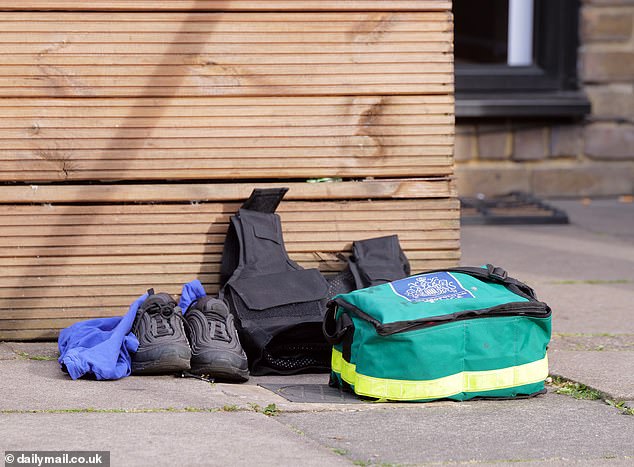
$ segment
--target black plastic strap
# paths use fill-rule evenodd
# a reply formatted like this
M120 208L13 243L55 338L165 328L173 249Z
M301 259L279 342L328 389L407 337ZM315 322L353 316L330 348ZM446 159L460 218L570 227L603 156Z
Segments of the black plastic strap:
M258 188L254 189L248 199L243 204L240 208L265 213L274 213L289 188L282 187L280 188L265 188L267 189Z
M494 279L498 281L503 282L508 278L508 274L506 270L502 269L501 267L497 267L490 264L486 264L487 269L488 277Z

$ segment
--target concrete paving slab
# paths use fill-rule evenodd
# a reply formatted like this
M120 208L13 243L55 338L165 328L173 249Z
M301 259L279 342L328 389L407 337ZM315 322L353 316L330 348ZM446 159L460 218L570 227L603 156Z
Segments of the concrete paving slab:
M142 466L154 465L265 466L296 465L322 467L326 466L350 466L350 461L280 423L273 417L247 412L216 412L212 413L89 413L55 414L46 413L30 414L0 414L0 450L105 450L111 452L111 465Z
M18 358L18 356L13 350L8 343L2 342L0 342L0 360L13 360Z
M298 374L289 376L287 375L269 375L253 377L253 375L246 384L251 384L255 385L260 384L280 384L289 383L290 379L294 384L327 384L329 380L329 374L325 373L309 373L305 374Z
M634 351L634 334L579 333L568 334L554 332L549 347L549 348L558 350L589 351Z
M631 284L634 279L634 244L629 240L588 232L573 225L557 226L466 226L462 228L461 238L462 256L461 263L465 265L477 265L491 263L504 267L514 277L527 282L536 280L542 283L550 283L558 281L627 281Z
M589 199L585 198L580 200L549 200L548 203L565 211L568 215L571 222L575 225L587 231L615 236L634 241L634 202L622 202L617 199Z
M518 462L495 462L491 463L485 462L477 462L477 467L498 467L503 466L522 467L546 467L559 466L563 464L567 466L584 467L630 467L634 461L634 458L627 456L622 458L577 459L575 460L569 459L552 459L541 461L522 461L518 466ZM443 462L442 466L461 465L474 464L470 462L464 463L447 463ZM435 463L434 465L439 465Z
M271 392L253 385L235 388L230 384L212 384L195 379L170 376L133 376L114 381L72 380L60 370L57 361L34 361L21 359L0 361L0 385L3 389L3 396L0 402L0 410L49 410L94 408L99 409L130 409L171 408L182 409L190 407L201 408L218 408L227 405L240 405L257 404L262 406L286 400ZM29 390L15 390L21 388Z
M591 284L587 283L569 284L554 284L535 281L529 284L536 290L539 299L549 304L553 311L553 331L565 333L634 333L634 318L632 308L634 301L634 282L625 284Z
M462 265L480 265L488 262L504 267L510 275L527 283L536 290L538 298L548 303L553 309L553 331L568 333L634 333L634 322L631 305L634 301L634 242L628 237L618 237L589 231L576 225L560 226L467 226L462 229ZM634 232L634 216L628 222Z
M251 410L256 406L262 408L274 403L282 411L316 411L345 410L350 406L360 406L365 410L374 410L378 405L369 403L360 404L353 402L340 404L320 403L294 403L257 384L268 382L303 384L327 384L328 374L252 377L246 384L209 383L192 378L179 378L171 375L159 376L131 376L115 381L100 381L85 379L73 380L61 371L56 361L43 361L20 358L16 360L0 361L0 386L3 396L0 400L0 410L37 411L92 409L104 410L117 409L133 410L154 409L216 409L235 406L240 409ZM19 391L14 388L28 388L28 391Z
M560 464L566 460L590 461L592 466L613 460L623 461L634 454L634 417L622 415L618 410L599 401L576 400L569 397L551 393L533 399L504 401L479 401L456 403L449 407L432 404L413 404L407 408L386 407L379 411L351 411L335 416L331 413L282 413L278 419L322 444L343 453L353 461L392 464L415 464L464 462L500 464L533 461Z
M12 349L14 353L18 355L18 357L23 358L41 360L57 360L59 353L57 342L7 342L4 344Z
M579 351L553 350L549 353L550 373L581 383L607 394L612 398L619 401L634 400L634 380L633 376L634 362L634 351Z

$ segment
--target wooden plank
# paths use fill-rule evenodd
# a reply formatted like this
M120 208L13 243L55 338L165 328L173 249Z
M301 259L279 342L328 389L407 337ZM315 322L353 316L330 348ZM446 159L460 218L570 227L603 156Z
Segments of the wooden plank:
M198 204L123 204L79 205L61 205L51 204L23 206L18 204L4 206L0 213L0 219L9 218L16 218L20 216L34 216L38 218L42 216L51 215L58 217L69 215L93 216L97 214L112 215L118 219L122 216L136 216L144 214L158 214L162 216L172 214L185 215L204 214L223 214L230 215L236 212L246 197L232 201L224 200L220 202L210 202ZM308 218L316 213L325 212L329 215L338 215L342 213L368 213L390 211L406 211L406 215L416 215L419 211L423 213L456 209L458 205L456 199L439 198L426 199L424 204L417 207L416 212L412 212L411 200L375 200L371 204L357 203L351 203L346 200L338 201L325 201L317 203L305 201L286 202L291 199L287 193L275 212L284 217L298 215Z
M429 94L448 94L453 92L453 74L430 74L423 77L412 75L386 78L390 75L373 76L357 75L352 80L348 74L337 80L337 75L327 76L318 84L318 80L299 76L295 81L288 79L282 84L258 84L248 77L223 76L218 78L206 79L191 77L185 86L180 78L161 81L163 85L154 85L158 80L151 77L141 80L136 80L134 85L127 85L129 79L111 80L105 77L98 83L88 83L88 78L76 83L65 77L23 77L0 84L0 97L47 96L56 95L62 97L119 96L147 96L168 97L172 95L181 96L214 96L307 95L322 95L349 94L366 95L389 94L413 94L418 92ZM311 84L300 84L303 79L314 82ZM42 79L47 80L51 83L42 85ZM390 81L381 83L375 81Z
M160 225L180 225L184 223L202 225L217 224L228 225L229 216L238 209L240 205L232 203L226 212L220 205L216 210L187 209L207 205L201 204L192 206L172 205L170 210L156 210L157 205L136 206L141 209L121 212L107 208L115 206L38 206L37 213L33 206L5 206L0 217L0 225L3 229L8 226L14 228L37 228L41 226L92 226L96 228L115 224L119 226L155 224L160 218ZM434 208L411 210L409 201L382 202L378 201L373 203L372 209L356 210L346 207L348 203L319 203L333 206L331 211L326 209L314 210L309 206L299 211L278 211L283 223L294 222L310 225L322 223L325 216L333 222L370 222L376 220L378 211L382 220L389 221L399 221L452 219L454 215L455 203L447 200L428 200L437 202ZM128 208L133 206L122 205L117 207ZM295 202L291 204L311 204ZM395 204L393 210L388 206Z
M243 164L227 167L226 177L237 178L271 178L283 175L290 177L306 178L316 176L360 177L375 176L376 172L383 169L392 176L406 176L411 173L411 169L398 164L402 159L395 158L392 162L397 165L384 164L380 161L368 167L356 168L349 168L343 167L335 171L331 170L326 171L318 161L311 167L298 167L294 164L289 164L288 170L284 171L268 167L263 164ZM132 170L143 170L143 163L136 163L124 170L109 170L102 176L103 172L95 170L81 170L82 164L74 165L75 172L73 177L51 177L48 172L27 169L25 164L19 165L25 168L14 171L3 172L7 179L14 180L18 179L31 182L62 180L91 179L115 180L126 179ZM195 164L184 160L178 169L157 166L153 172L142 177L134 177L140 180L144 179L169 178L189 179L198 178L200 170L212 170L216 167L212 164ZM430 176L443 171L445 159L435 165L429 165L417 170L417 175ZM175 158L176 163L181 162ZM22 172L28 170L27 174ZM100 164L100 168L105 168Z
M273 128L261 127L211 127L201 130L197 128L100 128L70 129L60 128L0 129L0 140L29 138L39 140L58 140L62 138L91 139L103 139L108 140L116 138L123 139L140 139L144 140L163 138L200 138L202 132L206 132L206 138L271 138L316 137L346 137L359 130L358 125L349 125L333 126L324 125L320 126L295 127L291 126ZM376 137L434 135L451 135L453 131L451 117L446 117L444 124L428 124L378 125L366 125L368 136ZM379 127L375 130L369 128Z
M109 264L109 259L102 257L93 257L93 264L70 264L70 259L66 264L44 265L22 264L15 266L3 266L3 273L7 282L3 285L7 287L17 279L24 279L24 283L37 278L37 286L45 286L44 280L50 280L54 282L59 278L71 278L75 275L76 285L89 283L95 275L100 277L124 275L135 276L133 275L151 276L169 274L189 274L193 276L204 274L213 274L218 271L220 262L216 253L213 262L209 255L199 256L197 262L179 262L175 260L159 264L155 263L142 263L140 258L136 264ZM320 259L315 257L303 260L303 264L327 264L332 261L332 256ZM405 242L408 237L399 233ZM71 255L73 249L71 245L68 250ZM315 236L320 238L323 236L315 234ZM377 237L382 232L376 232ZM139 270L142 264L142 271ZM452 227L447 225L447 229Z
M110 245L74 245L70 248L65 246L60 247L41 244L33 246L6 247L0 247L0 256L4 258L14 258L14 261L19 261L36 256L56 258L69 258L71 254L78 258L99 256L101 261L109 256L122 255L126 254L135 256L152 254L157 255L188 255L192 254L210 256L220 255L222 251L222 244L183 244L164 244L150 245L146 244ZM458 234L452 233L443 238L443 234L431 236L427 234L420 239L402 239L401 243L412 251L432 251L458 248ZM323 253L342 251L350 247L350 243L345 241L325 242L311 241L313 242L296 242L288 245L288 250L295 254L312 254L317 251ZM375 235L369 234L366 239L379 234L375 232Z
M452 95L412 95L410 96L325 96L317 98L300 96L284 99L277 97L260 97L248 99L227 97L207 98L180 98L176 97L166 100L139 96L134 98L92 98L88 101L62 97L38 98L0 99L0 104L16 117L31 117L35 116L64 118L91 115L90 107L98 108L98 115L105 117L175 117L200 116L211 117L219 115L228 116L256 116L331 115L333 107L344 106L337 115L348 115L355 114L360 110L367 110L368 105L382 104L382 113L387 115L418 114L422 108L428 109L428 113L450 113L455 102ZM130 108L136 110L131 116ZM37 108L36 114L31 107Z
M83 256L69 255L64 257L54 256L31 255L22 257L18 256L0 257L0 266L5 267L38 268L60 266L88 266L98 264L102 266L136 265L142 264L150 267L157 265L168 266L173 264L184 265L196 265L200 266L204 264L219 265L221 260L221 253L187 254L165 254L147 255L139 248L135 255L101 255ZM341 262L340 258L333 252L301 252L293 254L294 260L306 264L337 263ZM444 258L443 254L451 254L453 258L457 252L452 250L427 251L415 250L410 255L410 259Z
M204 283L217 284L220 277L218 273L214 274L171 273L146 275L142 274L102 275L96 273L92 275L84 275L79 278L75 276L43 277L37 279L39 286L44 288L48 287L69 286L75 285L84 286L100 286L106 288L124 283L131 285L135 285L142 291L148 288L148 283L154 284L158 287L176 284L183 284L197 278ZM25 280L20 278L7 278L3 280L3 287L17 288L25 286ZM6 306L11 306L8 302Z
M47 64L47 58L55 53L62 56L71 55L97 55L101 49L104 54L117 56L123 54L185 55L197 57L199 67L221 67L232 64L220 63L214 60L205 59L207 55L229 54L270 55L280 56L288 54L300 56L308 54L347 54L347 63L354 63L354 56L358 54L416 53L425 52L446 55L452 52L451 44L446 42L452 37L444 33L436 33L437 37L432 41L359 42L282 42L270 44L265 40L249 42L216 43L211 36L209 42L195 44L181 43L172 44L163 42L149 43L100 43L96 38L97 44L91 42L77 43L67 43L63 41L51 44L23 43L0 42L1 55L17 54L37 57L44 68ZM446 62L446 58L438 61ZM327 45L327 52L323 50Z
M25 170L34 172L18 178L24 181L38 181L37 173L47 174L47 179L42 181L63 179L118 180L123 178L114 174L127 174L123 179L135 180L162 178L154 175L165 173L167 179L188 179L201 178L201 174L194 171L221 171L225 177L238 178L311 178L319 176L331 177L344 176L355 178L374 175L393 176L405 176L409 175L428 176L449 175L451 167L446 167L452 158L448 155L427 157L427 164L416 165L417 157L384 155L363 157L363 164L352 158L344 158L338 161L332 158L314 156L314 160L308 161L290 157L285 167L280 168L272 163L271 159L248 158L242 159L236 158L234 163L230 160L188 159L176 156L170 160L135 160L128 162L117 160L91 160L85 161L49 160L45 162L34 160L0 162L0 173L13 173ZM144 170L148 172L143 174L135 173ZM278 161L278 165L283 166L284 161ZM18 181L8 177L6 181ZM207 179L213 179L219 177L203 177ZM338 162L340 166L332 168ZM44 172L48 168L52 173ZM65 174L57 176L59 171Z
M81 320L97 317L120 316L126 313L129 303L141 293L143 287L156 286L153 277L147 277L148 285L129 287L129 294L116 297L108 296L107 292L122 286L92 286L43 288L39 290L50 291L61 291L69 294L58 298L40 296L24 302L15 298L17 293L25 289L18 287L11 289L0 289L0 297L4 296L3 292L10 292L6 300L0 299L0 340L17 340L46 338L55 339L60 329ZM429 269L453 267L457 261L457 255L441 259L428 259L423 261L411 260L413 270L422 271ZM180 292L180 286L177 282L170 284L161 284L161 291L167 291L177 297ZM207 292L213 294L217 292L217 283L204 283ZM90 306L69 306L69 304L83 303L84 299ZM92 292L89 296L81 298L81 292ZM4 308L4 303L8 304L8 308Z
M448 175L452 172L453 100L451 96L389 96L347 97L272 98L96 99L0 99L0 180L13 181L101 180L178 178L182 179L271 178L286 177L290 178Z
M59 316L61 308L64 317L98 317L104 315L112 316L122 314L134 298L143 292L145 285L97 284L86 283L72 285L57 283L51 287L0 287L0 330L3 326L3 320L35 318L54 318ZM409 257L413 272L419 272L438 267L449 267L458 261L457 251L440 251L429 255L425 258L416 258L411 253ZM148 287L161 283L166 286L165 290L176 296L181 293L179 283L165 284L161 276L147 273L140 278ZM334 266L334 261L324 267L325 263L307 261L300 263L305 267L319 267L335 273L345 267L345 263L340 261ZM210 293L217 293L218 282L205 282L205 288ZM190 277L205 277L199 273ZM142 276L129 276L136 278Z
M123 289L120 284L100 284L88 281L76 285L65 283L54 282L52 286L45 286L39 291L35 288L17 286L0 288L0 319L16 319L28 312L30 316L54 316L59 313L55 308L62 308L66 310L81 309L87 314L92 310L93 316L104 307L119 307L119 312L130 304L132 300L143 292L145 288L161 284L172 294L176 295L180 293L181 282L166 283L161 276L148 274L143 276L133 276L140 279ZM423 260L410 259L412 270L417 272L435 268L439 264L449 267L456 264L459 256L455 253L443 255ZM209 293L216 293L218 289L217 281L211 282L205 282L205 287ZM345 266L342 262L335 267L324 268L328 272L337 271ZM322 263L305 262L304 267L324 267ZM217 280L217 276L190 275L188 280L198 277L203 278L212 277Z
M126 245L74 245L71 252L76 256L118 255L163 254L199 254L204 255L221 254L223 245L217 244L158 244L154 245L144 244ZM0 256L5 257L24 258L36 255L50 257L67 257L71 251L67 246L50 246L41 244L36 246L0 247ZM430 251L448 249L457 249L459 245L457 233L443 238L432 238L428 235L419 240L404 239L400 242L407 245L410 250L416 249ZM312 253L316 251L341 251L350 247L349 242L342 241L334 242L313 242L298 242L288 245L288 250L297 253Z
M159 161L177 158L187 160L201 160L210 159L220 161L227 159L255 160L269 158L286 158L290 159L304 157L297 154L313 146L266 147L266 140L260 147L251 147L248 151L238 148L210 148L206 150L197 148L181 148L177 151L163 148L155 148L121 149L98 148L95 152L82 148L73 150L72 154L79 161L91 161L152 160ZM420 157L420 165L435 165L434 157L451 155L450 138L445 137L443 141L447 144L425 145L382 146L383 154L388 157ZM22 149L0 149L0 161L11 163L21 160L27 162L35 161L46 162L53 162L64 159L62 152L71 150L58 148L48 149L41 148L39 153ZM351 152L350 146L325 146L317 148L320 155L315 157L326 158L345 157L347 152L354 155L358 154L368 157L376 156L376 148L365 145L358 148L356 153ZM42 160L42 151L49 155L50 159ZM155 144L160 144L162 140L156 140ZM421 138L422 142L427 138Z
M94 296L92 297L86 297L85 306L79 307L68 306L69 301L69 297L53 298L48 298L44 301L40 299L16 299L18 307L4 313L0 319L0 329L4 327L10 328L6 320L49 319L59 318L59 307L65 310L64 318L90 318L122 315L130 304L125 302L128 296ZM31 303L37 307L30 306ZM30 327L35 327L32 323Z
M270 116L249 116L247 120L241 116L219 116L158 118L154 117L129 117L129 128L137 129L160 128L164 129L185 128L203 128L207 130L218 126L229 127L266 128L280 125L287 127L314 127L327 125L333 127L357 125L357 115L328 115L327 121L321 116L304 115L278 116L276 120L272 121ZM58 118L36 117L38 132L33 131L33 116L24 118L17 117L9 120L4 114L0 121L0 128L4 130L29 128L32 137L48 137L40 133L49 129L66 129L81 137L79 130L84 129L92 130L120 128L121 122L125 122L127 118L108 118L101 116L87 116L83 118ZM372 125L380 126L439 125L453 124L453 117L446 113L433 114L429 113L422 114L390 115L377 114L372 121Z
M36 12L15 11L8 14L0 14L1 30L7 33L19 32L26 33L44 32L93 33L97 32L114 33L130 32L177 33L225 33L246 32L301 33L305 31L336 32L348 32L352 29L359 35L375 32L380 23L390 23L390 32L413 31L417 32L446 31L451 30L451 19L448 12L426 12L422 15L395 11L351 13L344 15L334 15L315 11L298 13L287 13L279 15L263 15L259 12L236 15L227 15L226 13L182 12L156 13L158 12L131 13L119 12L114 23L112 13L98 13L92 12L89 16L79 15L75 12ZM49 23L56 23L53 31ZM184 22L188 26L183 30Z
M229 218L241 207L245 197L237 201L229 201L182 204L76 204L23 204L4 205L0 211L0 226L68 225L74 223L79 225L142 224L156 223L158 219L167 224L187 222L198 223L227 223ZM381 218L412 220L453 218L454 211L459 209L459 202L452 198L395 199L374 199L367 203L360 203L347 200L322 201L318 202L293 200L287 195L276 211L285 222L323 222L325 216L333 220L350 220L371 221L376 219L376 213L380 213Z
M28 322L23 329L15 330L0 330L0 339L5 341L22 340L56 340L58 336L60 329L28 329Z
M107 266L118 265L143 264L152 265L157 264L155 259L147 261L147 257L158 258L166 258L162 264L219 264L223 245L217 244L212 248L206 249L194 244L199 250L187 251L187 244L183 244L183 254L176 248L153 252L144 245L135 244L128 246L129 255L124 256L121 252L117 252L107 245L101 250L97 247L86 253L80 246L75 245L66 248L66 256L50 255L50 247L46 245L37 246L29 248L20 248L20 253L13 256L5 255L0 260L1 264L16 267L38 267L43 265L50 266L100 265ZM446 232L433 238L423 235L430 244L426 246L422 244L422 240L409 240L403 237L401 243L409 252L410 259L444 258L443 252L456 252L458 236L453 232ZM342 251L348 251L351 242L323 243L321 250L308 251L302 248L302 243L291 243L288 248L293 258L302 264L328 264L340 261L336 254ZM9 253L5 246L2 253Z
M225 96L375 94L452 94L453 83L451 14L434 12L294 13L224 13L212 14L180 13L171 18L169 14L142 15L127 13L53 12L29 13L0 12L0 53L0 96L14 97L37 96L119 97L126 96Z
M0 185L0 198L5 204L18 203L135 202L152 202L233 201L246 199L255 187L249 183L220 183L216 184L162 184L140 185L33 185L29 186L15 185ZM357 182L303 183L257 183L260 188L281 187L288 187L289 191L286 196L286 200L368 199L403 198L440 198L455 197L455 187L451 179L436 179L370 180Z
M172 234L168 235L154 234L130 234L126 235L112 234L106 234L98 236L78 235L74 237L72 246L68 246L69 236L62 236L4 237L4 244L8 247L34 247L41 246L44 240L46 247L66 247L68 253L76 246L106 246L135 244L142 248L148 245L162 245L203 244L207 242L221 246L226 234L198 234ZM339 244L343 242L390 234L395 231L387 228L373 228L369 225L360 230L348 231L333 231L317 233L311 232L288 233L287 240L289 248L295 243L302 245L319 245L319 241L325 244ZM434 230L426 231L414 230L410 231L402 230L398 236L403 240L409 240L446 238L446 230ZM458 229L458 221L445 223L445 229Z
M112 67L116 70L130 69L134 66L142 68L154 67L154 71L161 71L163 67L190 66L204 70L207 66L220 63L226 66L247 66L251 67L259 66L263 69L285 65L305 65L309 66L326 65L374 64L378 66L388 64L416 64L420 65L454 63L452 54L438 53L438 46L423 44L422 50L408 52L404 51L397 51L390 53L380 53L375 51L353 55L337 54L326 51L305 55L286 54L273 51L266 54L246 53L238 54L218 53L213 55L178 53L163 54L153 53L140 54L133 51L124 55L120 54L59 54L46 56L46 67L80 67L85 66ZM29 66L42 60L37 54L3 55L3 64L9 67ZM12 72L15 68L7 68L6 75Z
M158 277L149 275L144 277L145 283L137 285L130 285L126 288L129 294L117 295L108 294L115 288L119 292L126 292L118 285L110 285L105 284L95 285L68 286L61 284L54 287L46 287L39 289L45 293L37 293L38 289L6 288L0 289L0 332L7 329L37 327L37 319L72 319L71 323L78 320L104 316L119 316L125 313L129 304L148 286L161 286L160 291L167 291L176 297L180 292L179 282L167 283ZM457 261L457 256L448 254L443 257L422 260L410 260L414 271L423 271L427 269L452 267ZM218 288L217 282L205 282L203 282L208 293L215 294ZM33 298L16 298L16 291L25 292ZM46 296L48 292L61 292L61 296ZM78 295L88 292L92 293L86 296ZM200 275L204 281L209 277ZM312 265L306 264L307 268Z
M404 31L378 30L358 32L358 24L351 21L348 31L340 32L323 31L321 24L301 22L301 30L293 31L260 31L254 32L247 25L241 30L230 32L220 32L216 30L205 32L179 31L167 32L163 31L141 32L132 29L124 32L97 31L75 32L60 32L56 30L45 32L3 32L0 37L3 44L20 44L25 47L15 50L19 53L32 53L41 50L43 44L67 43L72 44L91 44L97 42L106 46L118 44L177 44L192 45L213 43L218 44L336 44L351 44L351 29L359 36L374 34L380 34L383 43L442 43L451 37L447 25L431 31L422 31L418 30ZM99 76L98 70L89 70L88 76ZM376 22L377 27L384 26L384 22ZM199 63L199 65L212 65L209 63ZM311 30L312 25L315 30Z
M89 236L94 236L94 241L100 242L113 234L109 229L104 232L104 226L86 224L80 226L40 225L26 229L22 226L2 226L2 235L6 240L7 246L13 241L19 242L21 239L43 237L64 237L60 240L69 245L75 237L85 239ZM226 232L227 224L221 223L189 223L186 218L182 218L183 222L179 224L164 224L160 223L136 225L117 224L116 236L133 236L136 241L142 242L145 237L159 236L164 237L172 234L185 235L222 235ZM319 235L330 232L333 226L324 221L331 219L322 219L322 222L301 222L291 223L286 230L290 239L295 238L294 233L298 236L307 233ZM454 219L445 219L435 220L425 219L420 221L410 220L408 229L422 232L447 228L456 228L458 220ZM347 220L337 220L337 231L371 230L376 220L369 221ZM403 225L404 219L392 220L386 220L382 219L376 231L394 231ZM7 269L6 274L11 275Z
M163 149L201 149L210 145L221 148L243 148L248 149L262 147L273 147L277 144L283 147L292 147L293 143L301 147L313 147L318 146L333 147L348 147L356 145L376 147L381 146L451 146L453 142L453 134L441 135L412 135L382 136L379 145L377 141L372 139L372 135L361 134L353 136L323 137L311 136L302 137L299 141L293 138L226 138L218 137L209 142L210 138L196 137L183 140L182 138L160 138L160 144ZM130 150L153 148L154 140L145 138L135 139L88 139L65 139L61 142L64 146L55 148L54 144L60 140L37 140L39 149L51 150L89 149L94 145L98 148L113 150L125 149ZM35 145L25 138L24 139L2 140L3 149L29 149Z
M148 0L94 0L81 2L57 0L30 0L21 2L17 5L15 1L0 0L0 10L57 10L70 11L77 10L106 11L215 11L360 11L379 11L383 10L392 11L449 11L451 7L451 0L340 0L336 1L326 0L189 0L163 0L159 2Z

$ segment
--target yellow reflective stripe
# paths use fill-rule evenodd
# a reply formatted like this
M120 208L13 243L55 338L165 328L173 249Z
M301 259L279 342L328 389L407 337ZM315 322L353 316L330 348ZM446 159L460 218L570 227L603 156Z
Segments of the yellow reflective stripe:
M432 380L399 380L378 378L364 375L356 372L356 366L344 360L342 354L337 350L333 348L332 359L332 370L340 374L342 379L353 386L357 394L372 397L394 400L415 400L432 399L448 397L463 392L480 392L503 389L535 383L546 380L548 374L548 361L546 356L542 359L526 364L499 369L478 371L467 371Z

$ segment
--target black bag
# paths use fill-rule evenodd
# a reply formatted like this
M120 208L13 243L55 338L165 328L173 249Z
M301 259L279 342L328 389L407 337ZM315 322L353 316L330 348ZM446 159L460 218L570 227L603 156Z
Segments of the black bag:
M348 293L352 291L401 279L410 275L410 264L400 245L397 235L386 236L362 240L353 242L351 255L347 258L339 254L340 259L347 262L347 267L341 272L327 278L329 288L328 295L329 300L337 295Z
M351 273L355 280L356 289L364 288L381 284L404 278L410 275L410 265L408 260L400 246L397 235L374 238L353 242L352 255L349 259L349 266Z

